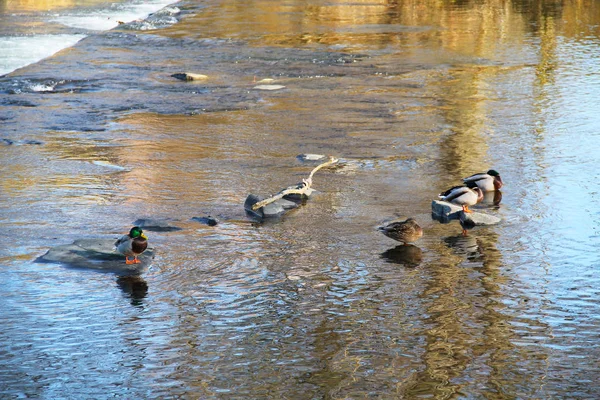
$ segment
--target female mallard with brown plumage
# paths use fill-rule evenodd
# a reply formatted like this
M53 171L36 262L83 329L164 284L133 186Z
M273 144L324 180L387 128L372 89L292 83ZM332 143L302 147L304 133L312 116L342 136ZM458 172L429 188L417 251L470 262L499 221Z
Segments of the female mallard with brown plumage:
M468 213L473 212L467 207L474 205L483 200L483 192L479 187L471 188L464 186L455 186L442 193L438 196L441 200L449 202L457 205L462 206L463 210Z
M491 169L485 173L478 173L470 176L463 179L463 181L467 187L472 188L479 187L482 191L487 192L497 191L503 186L503 182L498 172L492 169Z
M134 226L130 231L128 235L123 236L114 243L118 252L122 254L126 257L126 264L137 264L141 262L137 257L147 249L148 243L148 239L140 227ZM133 256L132 260L128 259Z
M409 218L405 220L398 220L392 221L386 225L378 228L383 234L390 238L406 244L417 240L423 235L423 231L414 218Z

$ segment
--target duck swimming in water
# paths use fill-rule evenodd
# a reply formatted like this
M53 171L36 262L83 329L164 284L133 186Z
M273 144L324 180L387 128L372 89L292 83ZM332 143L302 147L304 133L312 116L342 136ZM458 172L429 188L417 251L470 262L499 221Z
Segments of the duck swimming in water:
M467 207L474 205L483 200L483 191L479 187L471 188L464 186L455 186L442 193L438 196L441 200L449 202L457 205L462 206L464 212L471 213L472 211Z
M490 192L497 191L503 186L503 182L498 172L492 169L491 169L485 173L478 173L470 176L463 179L463 181L467 187L472 188L479 187L482 191L486 192Z
M117 251L126 257L125 264L137 264L141 262L137 257L147 249L148 243L148 239L140 227L135 226L130 230L129 234L123 236L116 241L115 244ZM132 260L128 259L133 256Z

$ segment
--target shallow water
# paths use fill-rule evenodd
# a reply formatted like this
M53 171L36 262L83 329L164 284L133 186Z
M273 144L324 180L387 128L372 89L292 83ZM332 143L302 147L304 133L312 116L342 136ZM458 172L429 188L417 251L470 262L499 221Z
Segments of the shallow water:
M0 79L0 169L0 307L2 317L0 361L0 397L71 398L471 398L597 398L599 318L597 172L599 45L600 10L595 2L336 2L229 2L177 3L180 13L164 13L177 21L148 32L140 22L89 36L70 49ZM49 248L81 238L119 236L139 217L168 218L183 231L148 232L156 256L150 270L135 279L34 261ZM461 178L493 167L505 182L499 207L488 203L475 207L503 218L501 225L474 229L464 236L458 223L442 224L430 219L431 199ZM319 171L313 180L318 193L303 206L274 221L255 222L245 215L242 205L248 193L269 195L306 177L315 164L298 161L301 152L339 156L340 168ZM426 232L414 246L402 246L378 233L375 226L398 215L415 216ZM206 74L207 80L182 83L169 75L185 71ZM265 77L286 88L275 92L252 89ZM218 216L220 224L211 228L191 219L207 215Z

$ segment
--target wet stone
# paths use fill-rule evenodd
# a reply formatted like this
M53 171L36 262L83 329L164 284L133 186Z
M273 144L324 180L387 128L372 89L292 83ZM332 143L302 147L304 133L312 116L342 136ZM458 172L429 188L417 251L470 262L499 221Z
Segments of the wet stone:
M298 207L298 205L296 202L288 200L284 198L277 200L274 203L280 206L285 210L293 209Z
M194 221L196 221L209 226L215 226L218 224L218 220L215 218L210 216L206 216L204 217L192 217L191 219Z
M313 188L307 188L304 193L300 194L288 194L283 197L283 200L291 201L297 203L299 203L309 198L315 191ZM305 184L301 182L295 185L290 186L277 194L285 191L290 189L299 190L304 188ZM285 203L281 205L286 207ZM290 206L287 208L295 208Z
M473 212L469 214L462 213L462 207L448 202L435 200L432 203L432 217L437 220L443 223L449 222L452 220L460 220L461 214L466 215L469 220L469 224L473 226L485 226L498 224L501 220L500 218L488 214L477 212Z
M163 232L179 231L183 228L171 224L168 220L147 218L141 218L133 222L133 225L141 228L146 231Z
M10 139L6 138L0 138L0 144L3 145L7 146L14 145L41 145L44 143L43 142L36 140L26 140L14 141Z
M255 217L262 218L276 217L284 214L287 210L292 209L298 207L298 204L296 202L284 199L279 199L267 205L256 210L251 209L253 205L263 200L263 197L252 194L249 194L244 204L244 207L247 213Z
M204 80L208 78L208 76L207 75L192 73L175 73L177 74L172 74L171 77L181 80L186 81L191 81Z
M43 263L57 263L76 268L88 269L103 272L114 273L120 276L134 276L143 273L149 266L154 256L154 251L150 248L139 256L140 264L125 264L125 256L117 252L114 244L117 239L113 238L111 239L83 239L77 240L70 244L57 246L50 249L42 256L35 260L36 262Z
M325 155L317 154L301 154L297 156L297 159L301 161L316 161L325 160L326 158L326 156Z
M286 87L282 85L266 84L264 85L258 85L252 88L255 90L273 91L283 89Z

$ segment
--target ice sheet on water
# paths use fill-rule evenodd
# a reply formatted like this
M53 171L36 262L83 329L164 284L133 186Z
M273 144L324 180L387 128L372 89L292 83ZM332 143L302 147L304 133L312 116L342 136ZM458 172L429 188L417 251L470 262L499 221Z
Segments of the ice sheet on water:
M86 36L78 34L60 34L56 35L47 35L14 37L0 37L0 75L3 75L22 67L50 56L64 48L72 46Z
M0 36L0 76L50 56L65 48L71 47L80 40L87 36L88 32L109 30L116 27L121 23L125 23L133 21L143 21L150 16L147 23L139 26L140 29L156 29L178 22L174 16L181 11L176 7L166 7L173 1L167 0L142 1L138 1L122 4L113 4L109 7L95 10L83 9L68 11L58 14L47 14L47 22L51 24L58 23L69 29L66 33L57 34L13 35L6 35ZM37 88L44 92L48 90L43 88ZM135 25L132 29L138 29Z
M97 10L93 12L83 11L56 16L53 21L69 27L97 31L101 31L113 29L121 23L126 23L147 18L151 14L157 12L171 3L171 1L160 0L141 3L134 3L114 5L108 9ZM171 10L175 7L167 7Z

